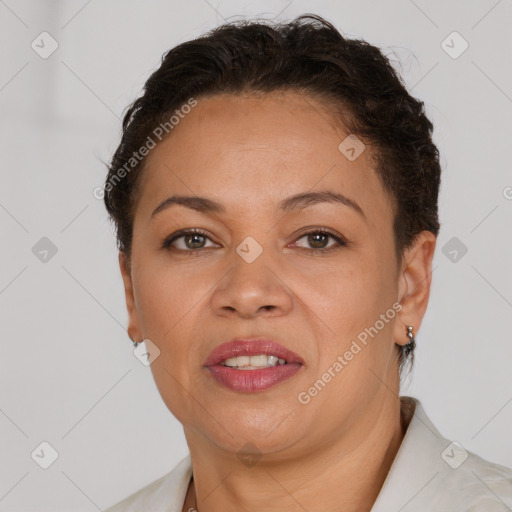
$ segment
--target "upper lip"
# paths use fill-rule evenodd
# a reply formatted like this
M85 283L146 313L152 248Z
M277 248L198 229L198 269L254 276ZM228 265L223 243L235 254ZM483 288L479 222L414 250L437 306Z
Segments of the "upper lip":
M248 356L264 354L267 355L273 355L283 359L288 363L294 363L305 364L303 359L297 354L276 342L269 339L257 338L245 338L243 339L235 339L215 347L205 361L203 366L214 366L219 364L223 361L230 358L240 356Z

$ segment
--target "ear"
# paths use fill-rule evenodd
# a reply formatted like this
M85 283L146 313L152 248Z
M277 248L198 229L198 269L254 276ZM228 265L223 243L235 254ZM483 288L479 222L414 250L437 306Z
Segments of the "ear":
M134 297L133 286L131 274L131 265L125 253L119 251L119 263L124 285L126 303L128 315L128 336L134 341L140 342L143 338Z
M417 334L428 304L431 284L432 263L436 242L436 236L429 231L422 231L416 238L412 246L405 251L399 275L399 291L398 300L403 307L398 314L398 320L395 324L394 339L397 344L404 345L409 342L406 326L413 326L413 333Z

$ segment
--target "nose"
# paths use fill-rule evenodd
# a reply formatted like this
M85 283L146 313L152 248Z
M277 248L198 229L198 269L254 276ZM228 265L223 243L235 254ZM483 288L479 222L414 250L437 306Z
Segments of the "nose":
M293 307L293 297L291 291L275 266L265 256L265 250L257 259L249 263L235 253L233 257L233 265L231 269L217 285L212 297L212 306L216 314L223 316L236 316L247 319L259 316L269 317L287 315Z

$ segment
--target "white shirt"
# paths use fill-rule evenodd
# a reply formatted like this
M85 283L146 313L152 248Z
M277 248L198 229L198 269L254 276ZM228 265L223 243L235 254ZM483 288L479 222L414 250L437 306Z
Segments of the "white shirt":
M402 442L371 512L503 512L512 510L512 469L486 460L443 437L427 416L419 400L405 396L400 398L404 404L409 404L412 417L406 418L407 429ZM181 512L192 474L190 453L170 472L110 508L105 512Z

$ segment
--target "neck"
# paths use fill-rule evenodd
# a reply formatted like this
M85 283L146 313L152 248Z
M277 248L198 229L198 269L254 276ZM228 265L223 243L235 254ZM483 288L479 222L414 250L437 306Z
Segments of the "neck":
M254 466L246 467L230 454L222 456L217 449L204 444L189 431L185 432L190 449L194 478L189 488L183 509L187 512L191 508L199 512L211 512L221 510L266 511L271 512L284 509L356 512L369 512L374 504L403 439L407 425L403 425L401 418L400 399L388 392L385 401L381 395L352 429L330 442L316 446L314 450L293 460L265 462L264 457Z

